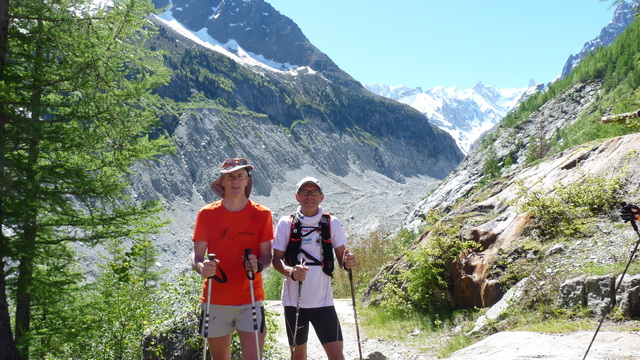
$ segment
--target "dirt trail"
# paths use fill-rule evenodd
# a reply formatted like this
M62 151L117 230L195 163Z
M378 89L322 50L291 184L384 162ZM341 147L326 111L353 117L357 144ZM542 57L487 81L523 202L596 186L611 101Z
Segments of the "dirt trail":
M385 359L373 354L377 352L385 355L387 360L420 360L435 359L435 357L430 357L414 353L415 349L408 348L405 344L376 339L370 339L364 335L362 329L360 329L360 334L362 353L363 359L377 360L378 359ZM344 351L345 359L350 360L359 359L359 352L355 322L352 303L351 299L336 299L335 304L336 310L341 324L344 341ZM277 314L277 320L280 330L277 335L278 340L284 349L288 349L287 339L285 331L283 308L280 301L266 301L266 310ZM308 345L308 360L321 360L326 359L326 355L313 330L311 330L309 336Z
M593 331L581 331L564 334L550 334L530 332L510 332L506 331L495 334L466 348L459 350L446 360L505 360L509 359L528 360L544 359L549 360L581 360L586 349L593 335ZM602 331L598 335L588 355L588 360L619 360L640 359L640 331L620 332ZM423 346L421 350L410 344L369 338L360 330L363 359L374 360L432 360L439 359L432 353L428 353ZM351 299L336 299L335 306L341 323L344 339L344 355L347 360L359 359L358 345L353 311ZM282 312L283 308L280 301L266 301L266 307L269 311L277 314L276 319L280 328L277 337L283 349L288 349ZM320 360L327 359L324 351L313 331L310 332L308 344L308 360Z

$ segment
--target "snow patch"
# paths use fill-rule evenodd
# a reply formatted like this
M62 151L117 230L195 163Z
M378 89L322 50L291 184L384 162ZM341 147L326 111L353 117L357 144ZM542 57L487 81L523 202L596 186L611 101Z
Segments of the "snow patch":
M226 43L222 44L210 36L207 28L203 28L195 32L188 29L172 16L172 4L163 14L157 15L153 15L158 21L190 40L204 47L222 54L247 67L259 68L274 72L283 73L295 76L306 74L317 74L317 72L307 66L300 66L287 63L280 63L266 58L262 55L253 53L246 51L234 40L230 40ZM231 26L240 24L231 24ZM218 14L213 17L217 18Z

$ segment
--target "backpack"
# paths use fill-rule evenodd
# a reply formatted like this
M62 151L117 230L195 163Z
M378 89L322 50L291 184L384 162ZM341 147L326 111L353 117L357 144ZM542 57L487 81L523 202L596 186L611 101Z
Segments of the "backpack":
M334 259L330 228L330 214L324 211L319 223L322 251L322 260L317 259L309 254L301 248L301 241L303 236L301 223L295 212L290 215L291 223L290 237L285 252L284 260L286 265L293 266L299 264L298 257L299 253L303 253L307 259L306 265L317 266L321 266L324 273L333 278L334 263ZM315 232L318 228L310 230Z

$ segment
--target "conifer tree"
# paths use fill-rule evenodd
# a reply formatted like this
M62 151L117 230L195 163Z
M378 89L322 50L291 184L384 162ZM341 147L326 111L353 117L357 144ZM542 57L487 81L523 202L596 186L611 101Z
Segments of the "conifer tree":
M149 160L169 150L169 141L163 137L152 139L146 136L157 120L148 107L156 100L150 90L167 81L167 74L160 55L142 46L153 29L146 17L154 8L149 0L123 0L102 3L78 0L0 0L0 338L0 351L9 358L29 359L30 328L33 293L44 287L54 287L66 282L49 283L43 267L44 261L58 246L78 242L96 244L108 239L134 239L159 230L162 223L157 217L160 207L153 201L136 201L127 194L127 178L134 163ZM15 307L14 334L9 326L9 303Z

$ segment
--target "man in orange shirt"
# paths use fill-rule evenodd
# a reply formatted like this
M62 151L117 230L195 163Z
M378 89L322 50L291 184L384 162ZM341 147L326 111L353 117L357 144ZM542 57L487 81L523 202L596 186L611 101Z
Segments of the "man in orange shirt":
M203 317L203 324L206 324L208 342L213 360L229 359L231 355L231 341L233 329L237 330L244 360L260 359L263 348L265 335L264 298L261 271L269 266L271 259L271 248L273 237L272 216L269 209L249 199L252 185L252 180L250 172L253 168L246 159L232 158L224 161L220 169L220 175L211 185L212 190L222 198L203 207L198 213L193 234L194 251L191 255L191 264L193 269L207 279L203 285L202 307L210 314L206 322ZM215 260L209 260L205 254L215 254ZM250 249L250 255L246 256L245 249ZM256 345L256 331L260 342ZM259 315L255 317L257 307ZM219 281L211 281L212 277Z

